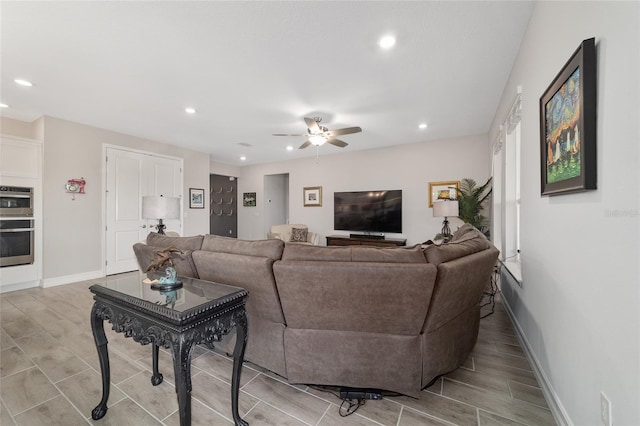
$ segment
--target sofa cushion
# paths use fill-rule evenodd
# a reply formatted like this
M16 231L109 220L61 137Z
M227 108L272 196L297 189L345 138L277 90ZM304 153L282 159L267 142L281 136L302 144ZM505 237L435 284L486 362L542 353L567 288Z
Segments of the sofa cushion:
M425 263L426 261L420 245L416 245L412 247L385 248L379 247L353 246L352 249L352 261L359 262L403 263Z
M347 262L351 261L351 247L333 247L293 244L295 245L286 245L282 257L282 261L340 261Z
M330 261L353 262L405 263L426 263L425 257L419 245L411 247L388 248L365 246L345 246L341 247L337 246L312 246L286 245L282 257L282 261Z
M293 242L307 242L308 232L309 231L305 228L297 228L293 227L291 231L291 236L290 241Z
M202 246L202 250L206 251L244 255L250 256L265 257L274 260L279 260L282 256L283 250L285 245L283 241L278 239L262 240L251 241L213 235L205 235L203 241Z
M441 263L446 262L490 248L491 244L479 231L476 230L472 233L466 233L454 241L440 245L432 245L424 250L424 254L428 262L437 265Z
M171 253L171 260L178 275L184 277L199 278L195 265L192 258L192 250L183 250L183 253L175 252ZM157 256L157 252L165 250L166 247L151 246L143 243L136 243L133 248L135 254L141 271L146 272L149 266ZM170 265L166 264L157 271L163 271Z
M201 235L189 237L171 237L155 233L150 233L147 237L147 244L151 246L162 247L164 248L173 247L183 250L197 250L201 249L204 237Z
M273 266L274 260L263 256L252 256L244 254L229 253L214 251L201 250L193 252L193 259L201 279L245 288L249 292L250 296L247 301L247 310L259 317L270 321L284 323L283 317L273 272ZM271 240L283 244L280 240Z
M461 226L454 232L450 241L455 242L461 240L463 237L471 235L476 235L478 232L476 228L473 225L466 223Z

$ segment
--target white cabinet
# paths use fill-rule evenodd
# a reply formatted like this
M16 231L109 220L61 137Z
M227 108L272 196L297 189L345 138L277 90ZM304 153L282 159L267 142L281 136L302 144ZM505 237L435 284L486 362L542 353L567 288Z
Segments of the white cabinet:
M39 180L41 176L41 142L7 136L2 136L0 146L0 176L8 178L32 179Z
M0 268L0 292L4 292L39 286L42 281L43 232L42 228L43 220L42 167L42 142L5 135L0 135L0 186L30 187L34 188L33 206L34 210L34 242L33 246L34 258L34 263L28 265L6 266ZM11 220L11 218L0 218L4 220Z

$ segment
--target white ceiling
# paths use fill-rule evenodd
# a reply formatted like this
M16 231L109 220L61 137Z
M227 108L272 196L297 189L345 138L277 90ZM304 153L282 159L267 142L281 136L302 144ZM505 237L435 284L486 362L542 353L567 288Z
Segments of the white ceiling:
M234 165L255 164L316 155L315 147L287 152L286 145L300 146L305 137L275 137L272 133L302 133L307 130L302 117L320 116L329 129L359 125L364 132L340 137L350 145L344 149L328 145L320 147L319 155L462 136L487 133L533 8L532 1L459 1L245 2L175 2L153 1L125 2L1 2L0 6L1 24L0 102L10 105L0 111L6 117L29 121L47 115L209 153L213 160ZM391 33L398 39L395 48L383 51L376 43L382 35ZM24 78L35 84L29 88L15 85L14 78ZM189 116L183 110L191 105L199 112ZM429 123L426 130L417 129L421 122Z

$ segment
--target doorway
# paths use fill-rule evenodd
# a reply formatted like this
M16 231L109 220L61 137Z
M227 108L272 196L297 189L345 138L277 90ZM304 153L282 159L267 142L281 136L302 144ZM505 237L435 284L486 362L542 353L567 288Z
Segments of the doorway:
M212 174L210 176L210 234L228 237L237 238L237 214L238 202L237 181L236 177Z
M289 223L289 173L284 174L264 175L264 234L266 238L272 225L283 224Z
M146 240L148 233L152 231L153 221L142 218L142 196L162 196L183 198L183 159L160 156L150 153L105 145L105 211L105 275L111 275L136 270L138 266L132 247L135 243ZM182 207L180 219L166 220L167 231L175 231L182 235Z

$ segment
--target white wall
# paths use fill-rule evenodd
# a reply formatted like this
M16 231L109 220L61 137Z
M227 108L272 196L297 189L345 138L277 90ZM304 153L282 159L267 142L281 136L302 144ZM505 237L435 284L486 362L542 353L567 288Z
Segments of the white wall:
M263 206L264 228L265 236L270 230L271 225L283 224L288 223L289 187L289 176L286 174L279 174L275 175L269 175L264 177L264 197Z
M604 392L612 403L614 425L640 425L640 276L639 271L640 209L639 142L640 96L639 75L640 10L638 2L555 2L536 2L530 23L490 132L490 140L494 140L499 126L515 96L517 84L523 86L522 137L522 260L523 288L503 282L505 296L529 347L555 395L560 413L568 424L585 425L600 425L600 391ZM598 66L597 145L598 190L582 193L550 197L540 197L540 163L539 98L583 39L596 37Z
M239 177L241 168L239 167L217 162L215 161L210 161L209 170L211 174L216 174L226 176Z
M459 180L470 177L483 184L488 177L489 163L486 134L461 138L395 146L384 149L330 154L332 147L320 148L320 157L262 165L241 167L238 192L257 192L257 207L239 207L239 239L261 239L266 237L264 230L264 175L289 173L289 222L309 225L310 231L321 233L323 245L327 235L344 233L333 231L333 193L341 191L403 189L403 234L388 234L389 237L406 237L408 244L417 244L434 237L442 227L442 218L432 218L432 209L428 208L428 182L433 181ZM323 186L323 207L303 207L303 187ZM462 223L455 217L451 221L453 230Z
M188 196L188 187L209 188L209 155L106 130L45 116L32 123L28 123L2 118L2 129L9 134L20 133L15 136L24 136L26 132L43 141L44 240L43 275L45 282L63 283L87 275L91 276L102 270L102 256L103 242L102 213L104 208L102 204L103 172L102 144L109 144L177 157L184 158L184 197ZM187 203L184 212L184 235L208 233L209 224L208 209L189 209ZM68 179L84 177L87 182L85 195L76 195L74 201L65 191L64 185ZM206 200L208 204L208 189Z

